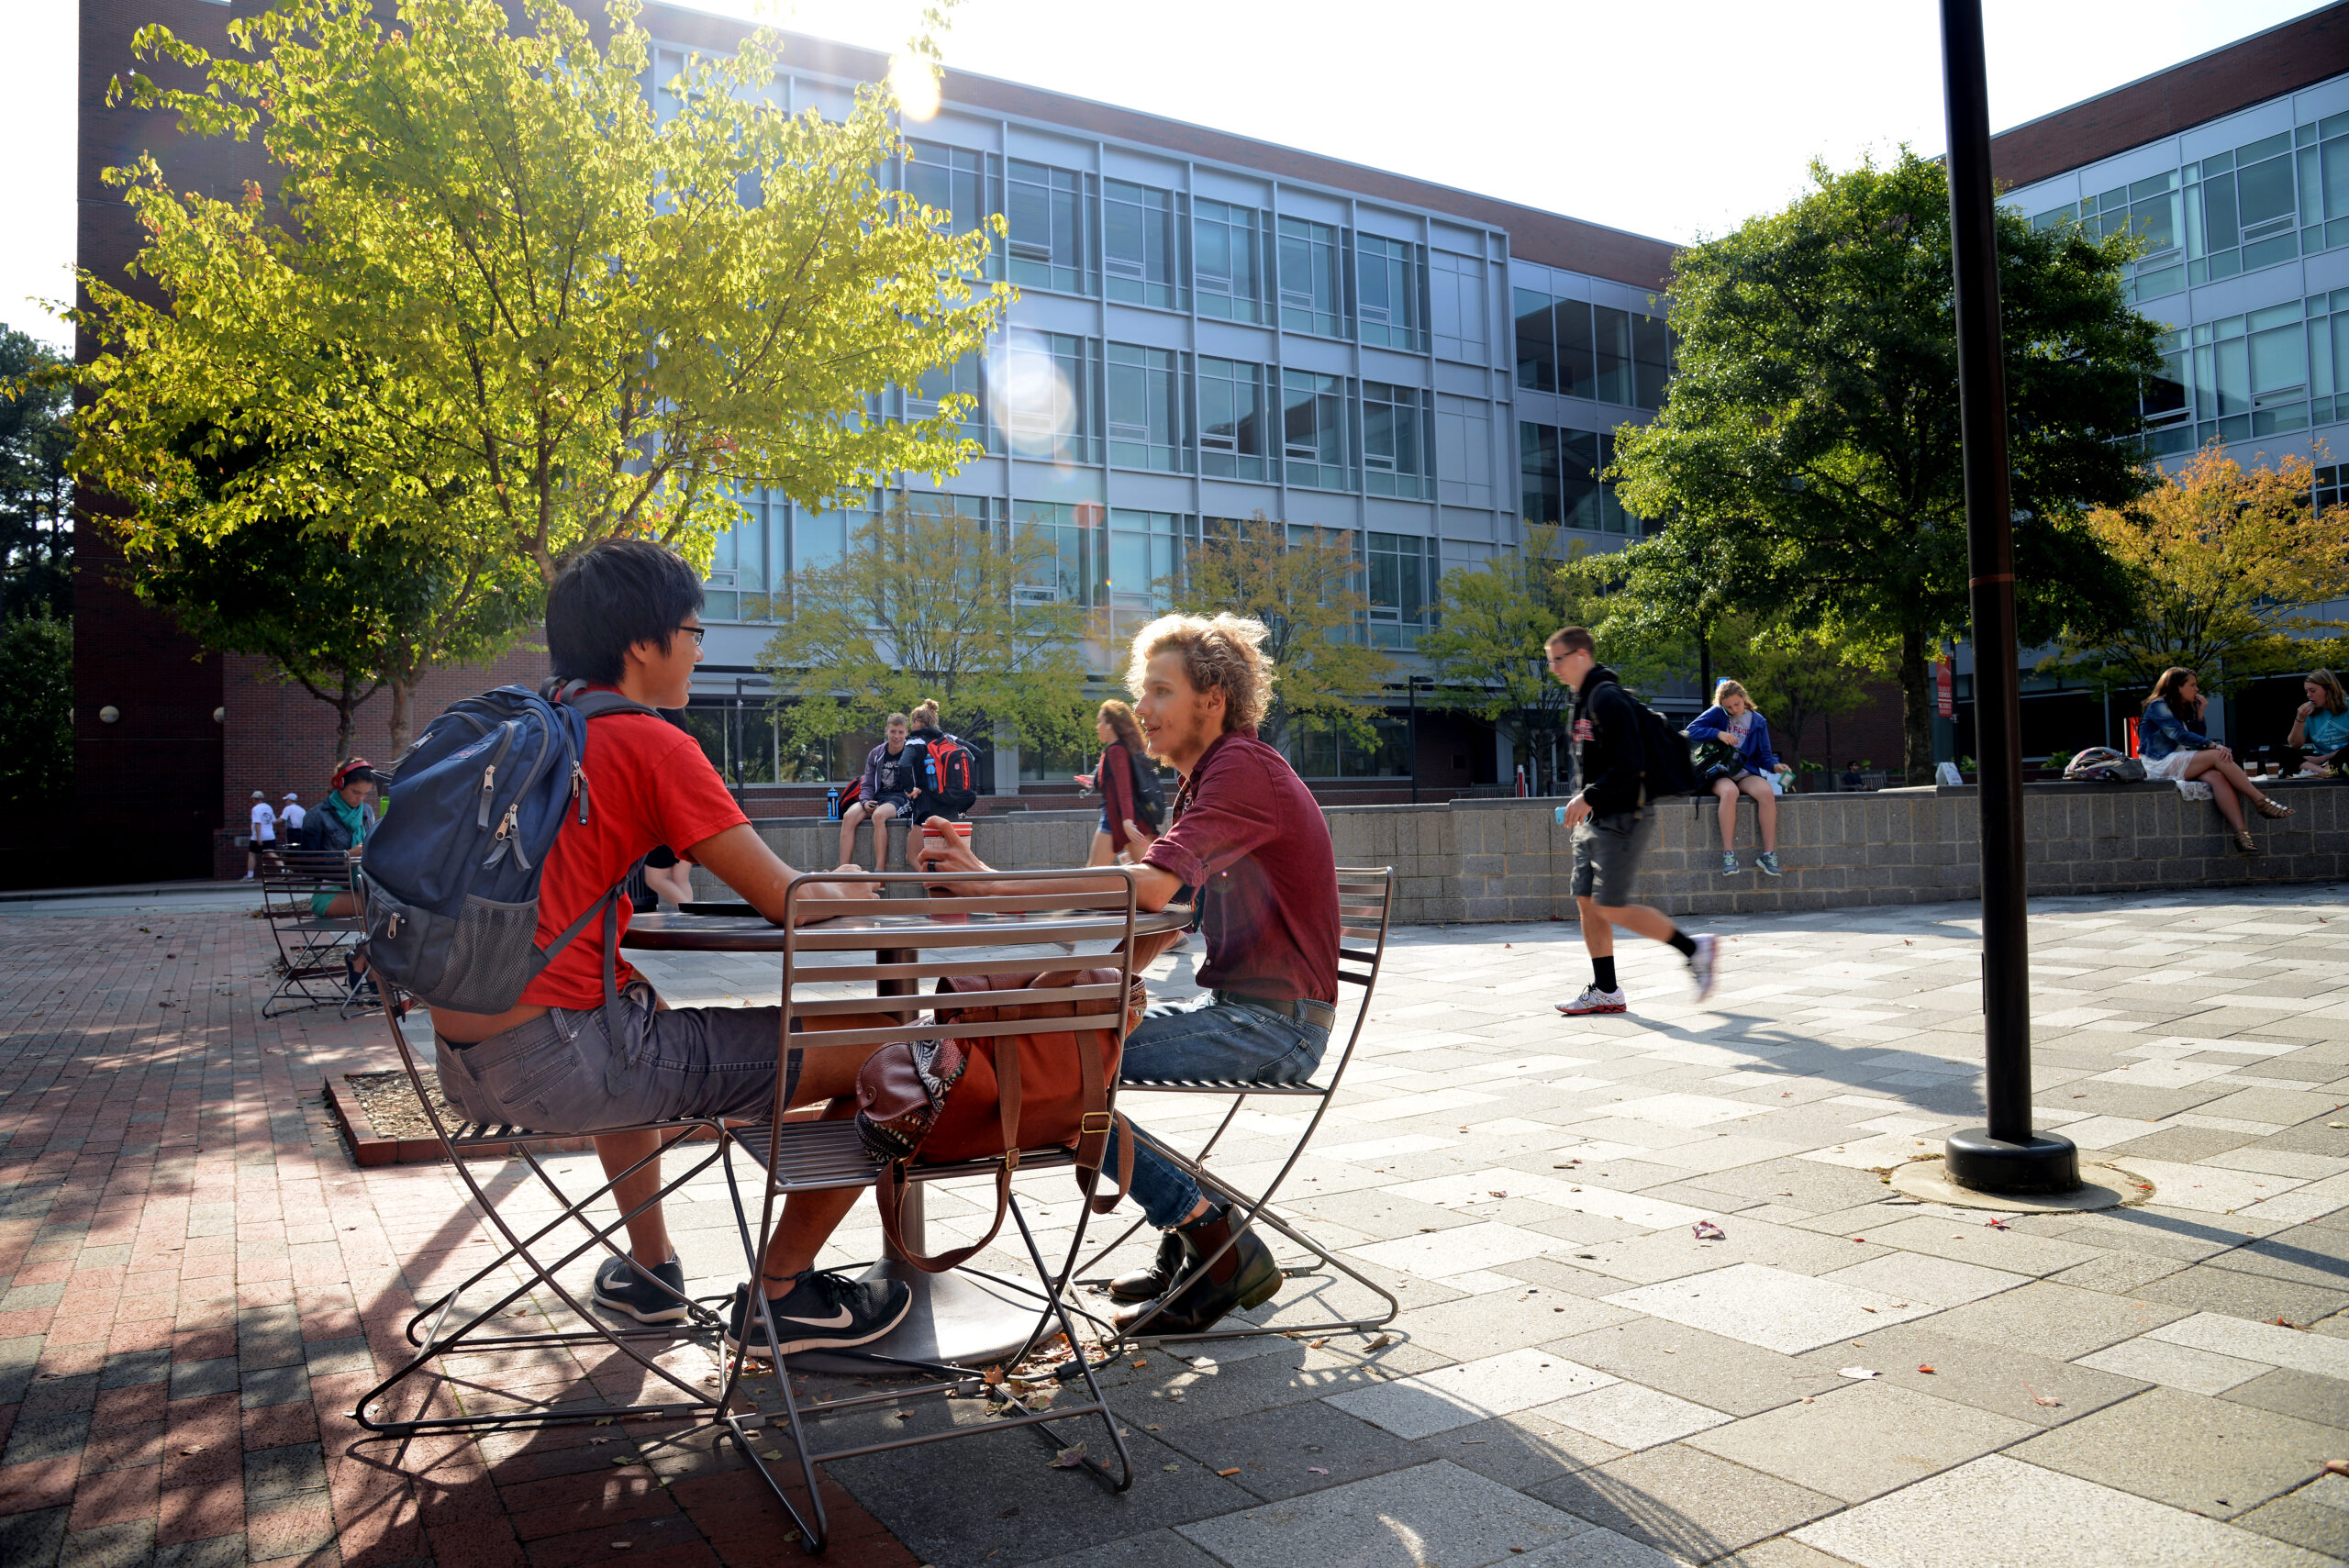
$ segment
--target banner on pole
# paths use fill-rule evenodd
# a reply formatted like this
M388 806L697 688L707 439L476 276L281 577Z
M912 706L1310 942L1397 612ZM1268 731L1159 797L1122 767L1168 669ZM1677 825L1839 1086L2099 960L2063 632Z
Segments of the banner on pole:
M1956 715L1954 697L1954 666L1950 660L1944 659L1936 664L1935 678L1939 717L1954 720Z

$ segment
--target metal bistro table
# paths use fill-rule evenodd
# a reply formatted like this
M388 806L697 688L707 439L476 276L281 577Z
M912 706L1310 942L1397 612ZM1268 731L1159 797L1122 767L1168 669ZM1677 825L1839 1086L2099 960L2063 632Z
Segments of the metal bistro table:
M965 938L955 944L959 957L985 956L1008 969L1057 967L1114 956L1125 932L1124 917L1084 917L1055 911L990 915L928 915L915 900L891 900L886 907L804 924L794 945L804 983L808 966L918 962L924 930L951 929ZM1011 1281L961 1269L937 1274L924 1273L891 1252L867 1269L865 1277L902 1277L913 1290L913 1306L902 1325L856 1355L810 1352L792 1356L793 1364L807 1370L873 1373L875 1366L863 1353L913 1363L976 1365L1002 1359L1027 1343L1045 1302L1038 1291ZM621 941L624 948L646 951L784 953L786 932L744 903L695 902L667 912L637 916ZM1170 906L1157 913L1136 912L1133 929L1137 938L1174 933L1188 927L1193 912L1189 906ZM925 1184L910 1184L903 1213L907 1244L927 1252ZM1045 942L1019 940L1022 926L1051 924L1065 931L1073 922L1100 925L1102 937ZM1004 943L973 948L966 940L972 927L1002 927ZM906 995L906 982L876 982L877 995Z

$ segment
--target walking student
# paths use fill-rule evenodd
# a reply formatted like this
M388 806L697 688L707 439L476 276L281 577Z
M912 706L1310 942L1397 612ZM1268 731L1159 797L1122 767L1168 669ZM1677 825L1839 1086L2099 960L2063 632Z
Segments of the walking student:
M1615 970L1614 930L1617 926L1669 945L1687 961L1698 1002L1711 995L1716 978L1717 941L1710 934L1687 935L1666 915L1631 900L1640 859L1653 840L1656 818L1646 807L1646 762L1642 706L1623 689L1615 673L1597 661L1593 634L1580 627L1565 627L1552 635L1545 645L1552 676L1575 692L1572 713L1572 749L1578 792L1561 811L1561 821L1574 830L1573 882L1584 942L1592 961L1592 983L1575 1000L1555 1004L1559 1012L1572 1017L1625 1012L1629 1004Z
M1768 774L1789 771L1773 750L1767 719L1755 710L1743 686L1736 680L1725 679L1717 684L1712 705L1686 728L1685 735L1705 748L1698 762L1698 773L1719 800L1719 821L1722 850L1721 875L1735 875L1741 870L1733 848L1740 794L1753 798L1762 849L1755 864L1762 873L1775 878L1782 874L1776 850L1776 793Z
M908 755L909 719L905 713L891 713L885 727L885 740L868 754L857 802L842 811L840 839L840 864L852 866L856 828L869 816L873 823L874 871L885 869L888 821L907 814L919 754Z
M306 813L297 792L287 791L282 797L279 811L279 820L289 842L297 841L304 825Z
M273 851L277 817L262 790L252 791L250 816L249 867L245 879L251 880L262 866L264 855Z
M2199 779L2211 788L2215 803L2230 827L2235 847L2249 854L2262 851L2248 831L2238 797L2247 798L2263 816L2281 819L2294 813L2264 795L2235 762L2230 748L2188 727L2200 721L2206 706L2194 671L2174 666L2162 673L2144 705L2140 726L2140 752L2149 778L2178 783Z
M1096 733L1103 750L1094 774L1094 786L1103 799L1102 814L1086 864L1091 867L1112 864L1122 851L1142 856L1160 833L1164 806L1132 710L1122 701L1109 699L1099 705ZM1130 820L1141 831L1141 840L1130 842L1120 825Z

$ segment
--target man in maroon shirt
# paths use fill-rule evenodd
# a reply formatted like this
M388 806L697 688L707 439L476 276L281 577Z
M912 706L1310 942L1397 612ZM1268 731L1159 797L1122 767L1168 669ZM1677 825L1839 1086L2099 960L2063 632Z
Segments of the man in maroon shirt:
M1318 805L1284 757L1255 734L1271 695L1272 666L1262 651L1263 625L1229 615L1160 617L1135 638L1128 681L1149 751L1182 775L1168 830L1152 841L1130 820L1120 825L1134 847L1137 903L1149 911L1164 907L1184 886L1198 889L1208 955L1198 975L1207 991L1186 1002L1152 1006L1125 1042L1123 1075L1126 1079L1300 1084L1319 1066L1334 1017L1340 917L1332 846ZM1112 1282L1111 1296L1134 1305L1117 1316L1121 1329L1148 1317L1152 1332L1173 1334L1207 1329L1234 1308L1256 1307L1275 1294L1282 1277L1267 1246L1250 1229L1232 1236L1233 1207L1221 1193L1211 1196L1151 1142L1139 1140L1132 1155L1131 1191L1152 1222L1166 1232L1153 1266ZM986 890L985 867L960 840L929 840L921 854L960 894ZM1209 1273L1170 1300L1163 1297L1174 1280L1211 1256ZM1173 944L1171 935L1146 943L1138 965ZM1106 1169L1121 1169L1119 1141L1113 1133Z

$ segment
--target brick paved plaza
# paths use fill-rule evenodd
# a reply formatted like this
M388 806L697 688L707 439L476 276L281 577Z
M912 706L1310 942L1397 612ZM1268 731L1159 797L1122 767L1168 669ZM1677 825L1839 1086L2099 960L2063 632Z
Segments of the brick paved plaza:
M2151 1201L2109 1213L1990 1217L1907 1198L1878 1175L1980 1114L1973 907L1954 905L1724 918L1726 984L1702 1010L1663 949L1626 944L1631 1016L1570 1023L1549 1009L1587 977L1571 924L1401 929L1357 1070L1291 1186L1293 1212L1405 1302L1388 1343L1266 1336L1118 1367L1112 1385L1141 1477L1119 1498L1020 1432L836 1465L832 1562L1097 1568L1565 1564L2314 1564L2348 1556L2349 1395L2349 886L2037 901L2032 927L2041 1119L2153 1184ZM410 1304L487 1255L447 1170L354 1167L320 1106L323 1079L393 1062L381 1020L259 1019L269 938L235 891L189 899L0 906L0 1564L785 1562L797 1555L754 1480L696 1433L575 1431L482 1442L362 1443L348 1412L394 1351ZM728 1290L741 1270L723 1189L699 1183L674 1218L697 1290ZM674 1002L771 995L762 960L647 963ZM1225 1145L1243 1179L1279 1151L1294 1107L1273 1104ZM1216 1106L1159 1099L1128 1106L1176 1139L1203 1137ZM1064 1175L1033 1182L1045 1244L1075 1216ZM840 1236L840 1262L876 1250L868 1207ZM978 1401L926 1404L908 1423L980 1419ZM1187 991L1193 957L1176 954L1153 977L1162 997ZM936 1194L934 1244L977 1212ZM1315 1281L1294 1283L1271 1323L1317 1306ZM532 1387L580 1370L536 1365L513 1375Z

